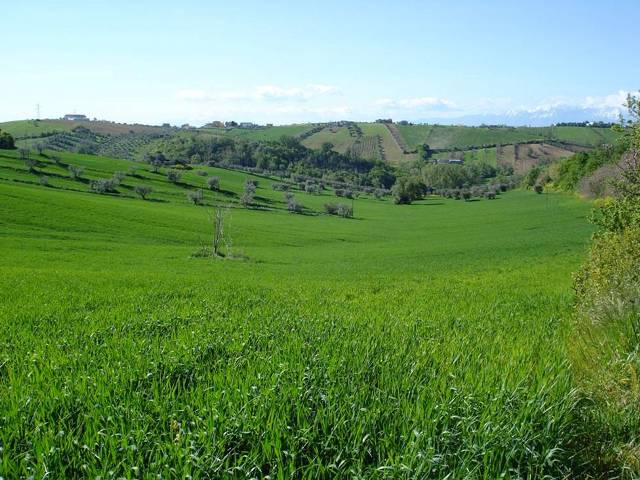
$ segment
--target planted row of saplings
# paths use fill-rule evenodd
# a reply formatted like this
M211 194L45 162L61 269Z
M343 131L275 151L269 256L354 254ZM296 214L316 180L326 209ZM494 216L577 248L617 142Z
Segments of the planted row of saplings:
M39 151L41 157L47 158L60 167L66 167L70 178L85 183L89 182L90 191L100 194L118 194L118 188L127 176L139 177L137 168L133 167L127 172L117 171L109 178L105 178L89 180L84 177L85 169L80 165L64 164L58 155L45 155L43 151ZM306 209L289 190L291 186L285 183L273 183L271 188L285 192L284 201L289 211L293 213L304 213ZM248 208L255 205L255 195L258 181L253 179L246 179L240 202L244 207ZM345 204L337 203L328 203L323 206L327 214L349 218L353 216L353 207ZM38 168L42 167L40 161L32 156L30 149L20 149L19 154L31 173L38 174ZM199 176L207 176L205 183L208 190L215 191L220 191L220 176L209 176L203 169L196 172ZM195 205L201 205L204 201L204 192L201 188L186 192L187 199ZM322 183L306 180L301 189L307 193L319 194L325 187ZM132 189L143 200L149 199L154 190L150 185L137 185ZM167 170L166 175L167 181L174 184L179 184L183 174L177 170ZM353 191L337 189L336 195L354 199ZM39 183L44 186L49 186L49 177L45 175L39 175Z

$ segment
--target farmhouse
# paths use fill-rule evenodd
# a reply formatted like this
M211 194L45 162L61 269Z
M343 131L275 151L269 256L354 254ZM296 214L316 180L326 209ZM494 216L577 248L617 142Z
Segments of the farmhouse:
M89 121L89 119L86 115L78 114L66 114L63 118L63 120L72 121Z
M463 164L464 162L464 160L458 159L438 159L437 162L439 164Z

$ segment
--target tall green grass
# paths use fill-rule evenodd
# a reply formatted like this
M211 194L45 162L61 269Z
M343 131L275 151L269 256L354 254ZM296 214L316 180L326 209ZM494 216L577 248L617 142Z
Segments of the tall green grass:
M295 194L311 215L287 214L280 193L271 191L268 179L259 178L257 208L243 209L236 203L246 174L207 167L207 172L221 176L222 193L206 192L205 204L229 203L228 230L237 259L211 259L192 255L211 237L208 208L189 205L185 192L206 179L189 170L177 186L140 166L136 177L126 177L117 195L97 195L43 157L39 170L49 174L52 186L44 187L10 152L2 152L0 167L0 349L0 475L6 478L139 478L153 476L207 478L523 478L561 478L574 475L571 447L575 438L572 384L565 348L572 271L579 262L591 230L584 218L589 206L569 196L512 191L494 201L458 202L434 197L405 207L363 196L354 202L355 219L342 219L319 214L332 192L317 195ZM85 166L88 178L105 178L134 164L98 157L64 154L63 162ZM136 183L153 184L155 201L141 201L130 192Z

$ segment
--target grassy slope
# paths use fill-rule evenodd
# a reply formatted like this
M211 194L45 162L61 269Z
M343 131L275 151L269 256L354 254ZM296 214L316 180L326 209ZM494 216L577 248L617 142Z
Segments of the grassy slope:
M176 129L169 129L157 126L134 124L123 124L105 121L77 122L54 119L47 119L45 120L24 120L0 123L0 129L8 132L18 139L25 137L36 137L61 132L68 132L79 126L88 128L97 133L108 134L125 134L132 131L138 133L159 133L174 132Z
M345 153L350 149L356 139L350 135L347 127L328 127L312 135L303 141L304 145L310 148L319 149L323 143L328 142L333 144L335 150L341 153ZM358 123L364 136L373 136L380 135L385 155L387 161L397 164L405 161L414 159L415 155L404 155L385 126L380 123Z
M198 131L219 135L245 139L253 141L268 140L277 140L284 136L296 136L312 128L313 124L293 124L295 125L276 126L257 129L242 129L236 128L232 129L204 128L198 129Z
M355 201L356 219L347 220L321 215L292 215L281 209L281 194L259 187L266 211L232 208L227 227L235 248L249 259L220 261L190 257L210 236L208 209L187 204L184 186L169 185L160 175L141 170L142 179L126 177L120 196L90 194L85 183L66 179L64 169L42 164L54 187L43 187L10 153L2 152L0 167L0 382L6 387L0 397L0 469L6 478L50 472L51 478L144 475L243 476L342 476L477 477L561 475L570 465L565 449L571 439L570 378L564 361L565 317L569 302L570 274L579 260L590 233L584 203L560 194L507 193L495 201L461 202L433 199L402 207L364 197ZM63 161L86 166L88 177L108 177L114 170L127 170L131 162L68 154ZM207 193L207 202L235 202L246 174L206 168L221 177L226 196ZM155 201L144 202L129 195L135 183L153 184ZM309 208L319 210L330 195L312 196L295 194ZM199 186L204 179L189 171L182 181Z
M496 144L523 143L540 140L553 140L587 146L596 146L603 143L612 143L617 135L609 129L603 128L579 127L532 127L502 128L474 127L429 125L398 125L398 128L409 146L414 148L423 143L427 143L433 148L464 148L472 146L480 146L484 144Z
M348 128L344 127L327 127L305 139L302 143L309 148L316 149L320 149L324 143L328 142L334 145L334 150L340 153L346 153L351 147L355 139L350 134Z
M399 147L386 127L382 124L370 123L359 123L360 127L365 135L380 135L382 139L382 144L387 161L397 164L407 161L416 159L416 155L405 155Z

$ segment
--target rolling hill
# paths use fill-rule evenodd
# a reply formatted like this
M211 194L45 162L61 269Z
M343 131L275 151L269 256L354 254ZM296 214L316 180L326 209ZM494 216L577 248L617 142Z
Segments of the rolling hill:
M384 161L397 166L418 160L418 148L425 143L433 150L435 159L462 159L467 162L486 161L495 165L512 165L517 172L524 172L534 165L567 157L576 152L615 142L618 135L609 128L566 126L540 127L506 127L486 126L478 127L431 125L390 124L342 121L324 124L304 124L250 128L213 128L209 127L184 129L143 125L129 125L102 121L74 122L59 120L23 121L0 123L0 128L15 136L19 145L30 146L45 142L48 148L98 154L120 158L141 159L156 143L159 138L171 137L216 136L256 142L277 140L284 136L297 137L306 147L320 150L324 144L330 143L335 151L345 154L349 153L364 158Z

